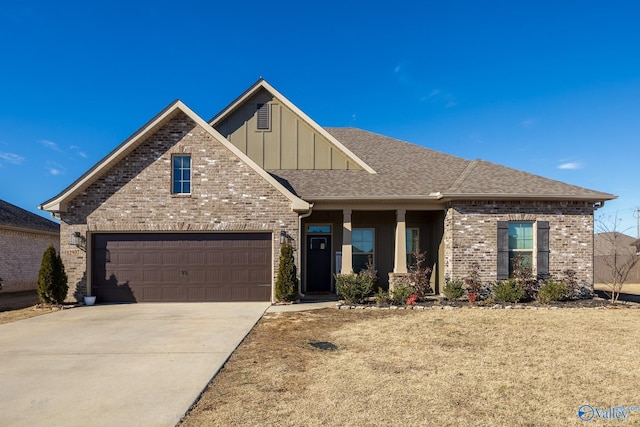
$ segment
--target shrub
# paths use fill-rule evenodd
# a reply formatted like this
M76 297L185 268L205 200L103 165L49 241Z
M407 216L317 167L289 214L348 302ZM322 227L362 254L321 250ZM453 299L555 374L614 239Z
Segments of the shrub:
M298 299L298 284L297 271L294 260L293 245L286 239L281 246L280 253L278 275L276 283L276 299L279 301L292 301Z
M57 253L53 245L50 245L44 252L38 276L37 285L37 290L39 298L42 303L53 304L59 304L65 300L68 290L68 278L65 272L64 266L60 257Z
M464 289L462 280L452 280L447 282L443 288L443 292L446 297L451 300L455 300L463 296L465 292Z
M470 302L475 302L479 297L481 293L482 284L480 278L479 272L480 268L479 264L474 262L471 267L469 274L464 280L464 287L467 293Z
M538 291L540 287L539 281L533 277L531 268L524 264L524 257L521 255L516 255L513 260L513 276L516 281L524 290L524 295L521 299L531 300L536 299Z
M415 251L413 254L414 263L411 264L408 270L408 275L410 284L415 290L418 299L422 300L427 296L425 295L432 293L433 291L430 285L430 278L432 271L432 269L426 266L426 252Z
M579 298L579 290L580 286L576 277L577 274L575 270L570 269L566 269L562 272L563 276L561 281L564 285L566 292L566 297L570 299L575 299Z
M396 284L393 289L389 294L392 305L405 305L409 297L413 294L415 294L415 290L412 286L408 286L401 284Z
M494 288L495 295L495 299L499 301L515 303L523 299L525 295L525 291L523 285L517 282L517 280L512 278L512 279L505 280L497 283Z
M539 302L543 304L547 304L552 301L559 301L565 299L567 295L567 291L564 284L561 282L556 281L551 278L548 278L545 283L540 289L537 296Z
M383 305L388 303L390 298L389 297L389 292L379 287L377 292L374 294L374 298L377 305Z
M417 299L418 299L418 295L416 293L412 293L405 301L405 303L412 306L416 305Z
M367 263L366 268L358 273L358 280L363 288L369 288L367 295L372 292L376 285L378 279L376 270L371 257L369 257Z

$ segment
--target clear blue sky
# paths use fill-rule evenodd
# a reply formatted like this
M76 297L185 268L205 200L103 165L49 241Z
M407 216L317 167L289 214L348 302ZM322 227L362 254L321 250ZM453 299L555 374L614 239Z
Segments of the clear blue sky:
M6 3L0 10L0 180L0 198L37 213L36 206L57 194L177 97L207 120L262 76L322 126L355 126L470 159L479 158L584 187L619 195L595 214L621 217L620 231L636 236L635 208L640 206L638 183L640 144L640 1L417 1L223 2L201 1L110 2L26 1Z

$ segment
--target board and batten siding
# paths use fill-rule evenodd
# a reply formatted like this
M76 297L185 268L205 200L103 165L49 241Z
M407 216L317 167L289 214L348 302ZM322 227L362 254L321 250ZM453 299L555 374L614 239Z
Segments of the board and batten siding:
M298 169L309 170L333 170L362 169L361 166L352 161L339 149L326 138L266 91L260 91L237 110L216 126L216 129L232 143L261 167L267 170L294 170ZM258 105L268 105L269 125L268 129L258 129Z

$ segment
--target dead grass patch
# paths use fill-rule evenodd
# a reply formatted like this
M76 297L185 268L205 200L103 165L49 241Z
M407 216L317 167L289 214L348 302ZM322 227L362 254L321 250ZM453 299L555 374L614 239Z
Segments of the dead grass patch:
M328 309L320 311L266 314L212 382L184 421L183 426L263 426L267 425L292 426L362 425L367 426L410 425L582 425L576 414L579 406L586 403L606 407L621 405L640 405L640 374L637 344L640 340L640 309L488 310L472 309L412 311L373 311ZM308 345L312 341L330 342L338 346L336 351L323 351ZM627 418L625 425L640 425L640 412ZM597 425L606 425L603 419Z

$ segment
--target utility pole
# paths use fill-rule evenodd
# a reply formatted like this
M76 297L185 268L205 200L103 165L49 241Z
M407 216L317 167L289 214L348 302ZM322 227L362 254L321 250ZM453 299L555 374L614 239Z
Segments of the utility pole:
M640 208L636 207L634 211L634 216L636 219L637 232L636 236L639 240L640 238Z

